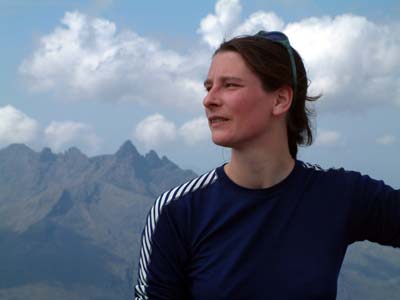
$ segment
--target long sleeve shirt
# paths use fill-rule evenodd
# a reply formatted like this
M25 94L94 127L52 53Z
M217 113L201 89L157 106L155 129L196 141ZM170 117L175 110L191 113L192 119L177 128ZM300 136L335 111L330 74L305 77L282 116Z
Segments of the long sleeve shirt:
M294 168L287 178L272 187L264 189L248 189L237 185L226 175L222 166L162 194L156 201L149 213L142 237L138 282L135 288L136 299L184 299L203 300L266 299L327 300L336 298L338 276L348 245L356 241L366 240L400 248L400 191L360 173L341 169L324 169L297 160Z

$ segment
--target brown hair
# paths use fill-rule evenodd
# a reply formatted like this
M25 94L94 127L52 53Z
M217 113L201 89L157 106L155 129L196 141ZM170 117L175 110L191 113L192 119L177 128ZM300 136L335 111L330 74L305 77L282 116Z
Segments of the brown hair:
M214 57L218 52L229 51L233 51L239 53L245 61L248 66L260 79L266 91L273 91L285 85L287 85L293 88L293 79L290 58L287 49L282 45L278 43L259 36L242 36L223 42L214 53ZM312 111L305 105L306 101L316 101L320 96L307 96L307 91L309 83L304 65L300 56L296 50L292 47L296 66L297 86L296 91L293 95L293 100L286 119L289 151L292 157L296 158L298 150L298 145L311 145L313 141L310 118Z

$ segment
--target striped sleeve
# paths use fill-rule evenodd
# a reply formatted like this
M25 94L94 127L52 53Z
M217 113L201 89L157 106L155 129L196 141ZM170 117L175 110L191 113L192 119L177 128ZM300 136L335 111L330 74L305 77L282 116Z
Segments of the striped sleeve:
M215 170L211 171L191 180L164 193L158 197L149 212L143 232L142 232L137 284L135 287L135 300L148 299L182 299L184 296L184 288L183 259L185 255L184 251L185 247L174 222L171 221L171 217L166 209L169 203L176 201L186 194L194 192L207 186L215 181L217 176Z

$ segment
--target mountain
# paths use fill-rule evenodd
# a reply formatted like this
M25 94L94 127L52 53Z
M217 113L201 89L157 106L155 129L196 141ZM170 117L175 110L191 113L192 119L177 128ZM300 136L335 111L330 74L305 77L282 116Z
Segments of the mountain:
M132 143L127 140L115 154L98 156L90 158L74 147L63 153L55 154L47 147L38 153L21 144L13 144L0 151L0 299L101 299L129 299L132 294L132 286L135 279L140 237L146 215L155 198L163 191L197 176L194 172L181 169L165 157L160 158L155 151L151 151L144 156L140 155Z
M71 148L63 153L53 153L48 147L37 153L23 144L14 144L0 150L0 300L30 299L35 300L85 300L89 299L100 300L132 299L141 234L147 212L157 196L164 191L197 175L191 171L182 169L165 157L160 158L154 150L142 156L131 142L127 140L115 154L89 157L76 148ZM400 250L365 242L352 245L348 250L339 279L337 300L400 299Z
M400 299L400 249L396 249L391 247L385 247L377 244L366 242L359 242L352 245L348 248L338 282L338 300L356 300L391 299L395 300Z

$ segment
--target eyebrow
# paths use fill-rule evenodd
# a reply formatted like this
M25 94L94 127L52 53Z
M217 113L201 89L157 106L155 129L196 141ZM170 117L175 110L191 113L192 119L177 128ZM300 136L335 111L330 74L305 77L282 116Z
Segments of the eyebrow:
M233 80L241 82L244 81L241 78L232 76L223 76L219 78L219 81L224 82L231 80ZM204 86L208 86L208 85L212 84L213 81L210 79L206 79L204 82Z

